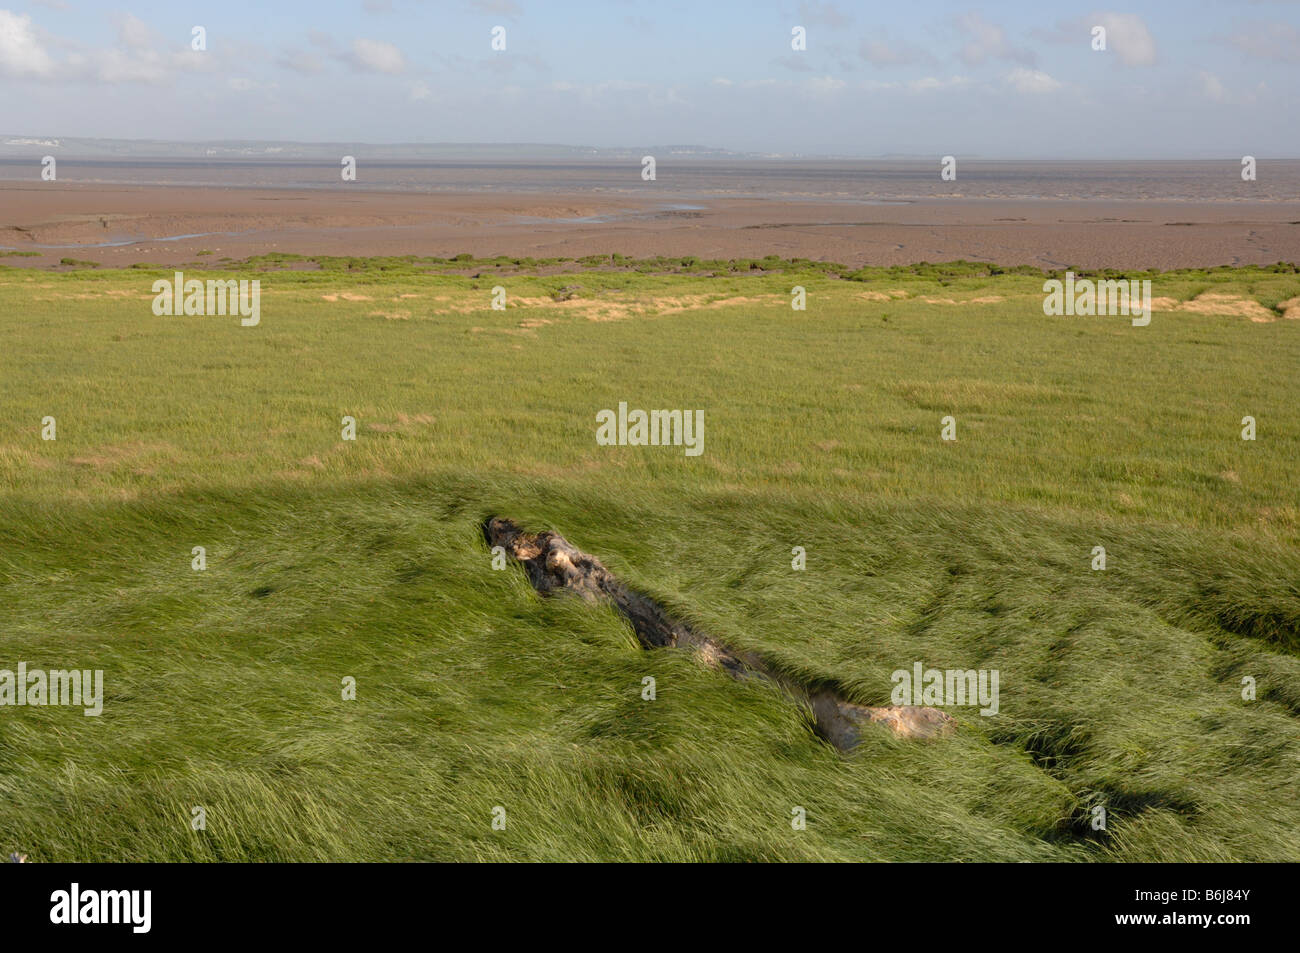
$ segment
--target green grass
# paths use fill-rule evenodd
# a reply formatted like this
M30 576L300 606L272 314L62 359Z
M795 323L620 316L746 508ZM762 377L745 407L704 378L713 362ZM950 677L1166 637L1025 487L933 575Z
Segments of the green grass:
M107 698L99 719L69 708L0 708L0 852L27 851L33 860L648 859L775 860L1300 860L1300 420L1300 325L1162 311L1143 329L1122 318L1045 318L1039 272L962 263L852 272L812 262L589 261L262 258L229 274L262 279L261 325L244 329L236 317L154 317L149 304L160 267L68 273L0 268L0 668L103 668ZM645 652L613 611L535 595L517 569L494 572L478 526L491 513L556 530L717 638L870 704L889 703L892 671L913 665L1000 670L1001 712L991 719L961 707L955 736L921 745L873 730L850 757L815 739L808 715L766 686L733 682L681 652ZM705 452L596 445L595 413L618 405L705 410ZM1300 275L1285 266L1154 274L1154 295L1239 294L1271 307L1300 294ZM808 288L808 311L790 310L792 284ZM1105 833L1087 825L1093 804L1108 809ZM939 440L943 416L956 417L958 441ZM357 418L357 441L340 440L342 416ZM790 570L791 547L806 547L807 571ZM1239 439L1244 415L1258 420L1258 440ZM206 807L207 830L190 830L191 807ZM207 571L190 569L192 547L206 547ZM1108 569L1090 571L1095 545L1106 546ZM57 441L40 439L44 416L57 418ZM1258 680L1258 700L1241 699L1242 677ZM791 829L792 807L807 809L807 830ZM645 675L657 679L656 701L640 698ZM357 700L341 700L345 676L357 679ZM506 808L506 830L492 830L493 807ZM488 308L497 283L513 306Z

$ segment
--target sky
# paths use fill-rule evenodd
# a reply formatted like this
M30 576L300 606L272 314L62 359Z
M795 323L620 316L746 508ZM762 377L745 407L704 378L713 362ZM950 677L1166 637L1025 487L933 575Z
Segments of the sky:
M367 0L77 3L72 0L0 0L0 135L177 140L289 140L310 142L545 143L614 147L690 144L758 153L859 156L947 154L1001 158L1129 158L1300 157L1300 0L1159 0L1114 8L1048 0L865 2L598 0ZM792 50L793 28L806 32L806 50ZM1106 51L1092 49L1097 26L1106 28ZM504 27L505 50L492 49L493 28ZM192 49L197 26L203 27L207 49Z

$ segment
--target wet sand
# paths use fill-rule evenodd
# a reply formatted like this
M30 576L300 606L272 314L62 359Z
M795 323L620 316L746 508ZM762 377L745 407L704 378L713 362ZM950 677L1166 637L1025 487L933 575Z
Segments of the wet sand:
M369 255L575 257L616 252L633 257L759 258L770 255L830 260L856 266L966 260L1045 267L1177 268L1300 261L1300 201L1223 201L934 197L869 201L817 198L578 192L409 193L340 187L315 189L239 188L14 182L0 182L0 250L38 252L38 257L0 257L0 265L50 268L66 257L120 267L144 261L169 265L278 252L308 255Z

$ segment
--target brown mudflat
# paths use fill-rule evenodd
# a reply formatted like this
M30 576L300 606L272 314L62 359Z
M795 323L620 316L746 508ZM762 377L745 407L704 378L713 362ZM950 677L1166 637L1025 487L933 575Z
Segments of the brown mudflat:
M630 257L760 258L769 255L837 261L852 266L967 260L1048 268L1176 268L1300 261L1300 201L1247 201L933 197L870 202L846 199L682 196L654 189L557 193L520 192L422 193L361 190L345 186L305 189L199 187L22 182L0 182L0 249L38 252L38 257L2 257L0 265L48 267L67 257L113 266L218 261L274 252L336 256L455 255L568 258L617 252Z

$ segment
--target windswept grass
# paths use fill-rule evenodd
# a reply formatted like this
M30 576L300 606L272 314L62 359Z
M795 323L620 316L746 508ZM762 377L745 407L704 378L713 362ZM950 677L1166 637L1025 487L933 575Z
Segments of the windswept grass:
M264 256L233 275L262 280L261 325L243 329L237 317L154 317L150 285L172 268L62 274L0 269L0 647L0 668L103 668L107 699L98 719L69 708L0 708L0 851L23 850L34 860L586 859L1300 860L1300 421L1300 324L1159 311L1145 329L1118 318L1045 318L1039 272L964 263L843 274L818 263L592 263L321 259ZM540 600L515 568L494 572L478 526L491 513L556 530L714 636L806 679L833 682L862 703L888 703L892 672L912 665L1000 671L999 715L959 707L954 737L918 745L875 731L847 758L812 736L808 715L766 686L734 682L680 652L644 652L615 613L566 599ZM704 452L596 445L595 413L618 406L704 409ZM1300 294L1300 275L1283 267L1157 274L1154 294L1182 301L1208 289L1275 305ZM791 285L807 287L808 311L790 310ZM1258 440L1240 440L1242 416L1257 418ZM357 419L357 441L339 439L344 414ZM957 442L939 440L945 415L957 419ZM43 417L56 417L58 440L40 440ZM207 571L191 570L192 547L206 547ZM194 806L207 808L207 830L190 829ZM1105 572L1089 568L1096 545L1108 552ZM806 548L807 570L790 569L794 546ZM792 808L807 809L807 830L791 829ZM1106 807L1106 831L1091 828L1094 806ZM343 678L356 678L357 700L341 699ZM644 677L656 678L657 699L641 700ZM511 307L488 307L499 283Z

